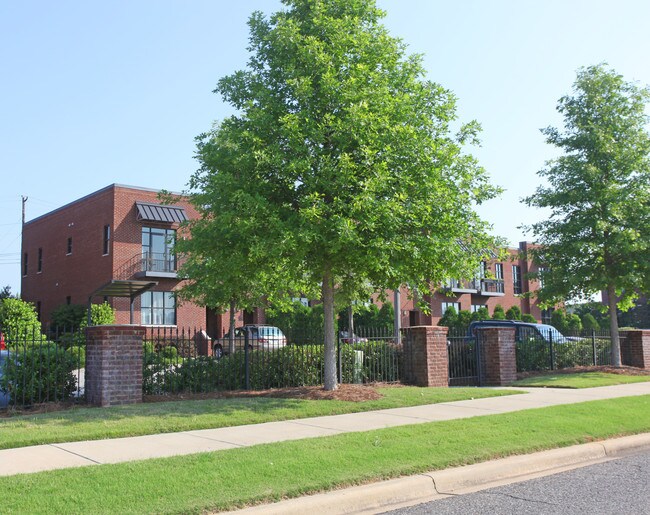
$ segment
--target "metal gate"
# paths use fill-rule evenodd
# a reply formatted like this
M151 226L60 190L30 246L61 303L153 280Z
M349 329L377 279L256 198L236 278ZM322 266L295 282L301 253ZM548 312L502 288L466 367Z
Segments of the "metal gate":
M469 336L465 333L453 333L450 331L447 342L449 370L449 386L481 386L480 345L480 340L478 336Z

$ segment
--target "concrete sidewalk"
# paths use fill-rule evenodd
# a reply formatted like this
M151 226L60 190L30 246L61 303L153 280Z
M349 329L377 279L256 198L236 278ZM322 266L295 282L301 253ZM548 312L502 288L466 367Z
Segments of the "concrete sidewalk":
M470 400L340 415L309 418L282 422L275 422L252 425L125 438L42 445L0 451L0 476L90 465L103 464L215 451L260 444L362 431L406 425L503 413L535 408L628 396L650 394L650 382L578 390L560 389L518 389L527 392L520 395Z

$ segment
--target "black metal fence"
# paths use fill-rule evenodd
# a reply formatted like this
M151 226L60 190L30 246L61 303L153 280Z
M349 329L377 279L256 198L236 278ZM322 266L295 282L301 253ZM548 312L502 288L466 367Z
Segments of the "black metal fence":
M64 330L20 332L0 328L3 348L0 352L0 409L26 407L49 402L75 402L84 400L85 339L79 331L69 332Z
M206 344L195 336L203 331L163 330L150 334L144 344L143 371L143 391L145 395L159 395L179 393L196 393L243 389L259 390L273 388L322 385L324 381L325 350L323 343L311 343L315 340L310 337L307 344L294 341L288 344L285 338L269 330L265 331L244 330L235 333L232 341L228 336L208 342L212 349L211 356L201 354ZM349 337L341 334L336 350L339 381L345 383L396 382L402 378L402 347L396 344L393 337L377 331L366 330Z
M455 329L450 329L448 333L447 345L449 368L449 386L481 386L481 381L480 354L481 348L478 336L469 336L466 331Z
M611 334L607 331L585 331L562 335L554 331L548 331L537 336L521 337L516 343L517 372L543 371L570 368L582 366L611 365Z

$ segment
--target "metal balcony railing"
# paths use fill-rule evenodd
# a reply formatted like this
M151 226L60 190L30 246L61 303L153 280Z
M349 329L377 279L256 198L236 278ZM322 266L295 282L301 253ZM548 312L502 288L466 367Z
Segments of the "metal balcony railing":
M167 253L159 253L143 252L140 271L145 272L151 272L174 273L177 271L177 266L176 257Z

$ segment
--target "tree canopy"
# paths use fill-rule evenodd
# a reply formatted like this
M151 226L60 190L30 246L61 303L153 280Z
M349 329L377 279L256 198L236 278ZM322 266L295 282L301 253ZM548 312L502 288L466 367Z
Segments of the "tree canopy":
M326 356L325 387L336 387L334 343L334 296L345 306L374 292L407 284L423 294L447 277L471 277L493 242L473 207L498 193L474 158L463 151L463 145L476 142L479 126L475 121L459 126L456 134L451 130L457 119L454 94L426 78L421 56L407 54L405 44L390 35L380 21L385 14L370 0L283 0L285 8L268 18L256 11L249 19L251 56L246 68L220 80L215 91L238 111L198 138L197 158L201 166L190 182L194 202L204 218L191 224L192 239L179 242L178 248L189 256L188 274L193 280L194 294L209 296L216 283L226 283L225 290L255 298L293 292L318 293L324 306ZM229 294L212 296L222 302Z
M622 76L602 64L580 69L574 84L574 95L560 98L557 109L564 118L564 131L551 127L542 130L548 143L559 148L564 154L551 161L538 174L549 183L537 188L536 193L524 200L528 205L550 209L550 218L529 227L542 247L532 251L539 263L544 263L543 286L539 291L539 298L548 305L566 299L587 298L594 293L605 291L609 296L614 365L620 365L616 306L626 310L640 290L647 290L650 267L650 139L647 130L648 118L645 111L650 92L646 89L625 81Z

